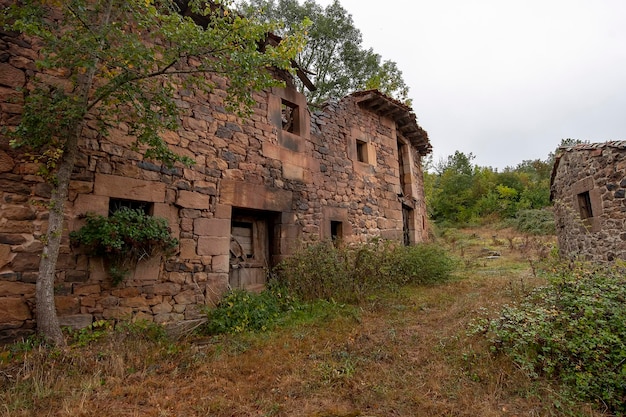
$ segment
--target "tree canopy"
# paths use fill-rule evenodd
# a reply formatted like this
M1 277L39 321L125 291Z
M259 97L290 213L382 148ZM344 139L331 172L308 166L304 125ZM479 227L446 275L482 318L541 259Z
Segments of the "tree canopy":
M388 95L409 105L408 88L396 63L388 60L383 61L380 55L362 46L362 35L359 29L355 27L352 17L341 5L338 0L325 7L320 6L313 0L306 0L302 4L297 0L249 0L241 3L239 9L247 16L258 16L266 21L275 21L283 25L278 34L289 34L294 24L309 19L312 23L307 33L307 42L305 48L299 52L296 61L306 71L316 87L316 91L309 91L300 83L299 88L307 97L310 103L319 105L328 98L340 98L355 91L375 88Z
M230 110L245 114L253 102L252 92L279 84L270 73L269 68L291 69L291 63L303 42L302 32L293 31L276 46L260 47L275 25L244 17L230 11L231 1L225 0L219 2L156 0L24 0L19 2L1 2L9 5L0 9L0 28L23 34L38 49L37 72L23 91L25 98L21 123L10 133L13 147L26 147L43 162L47 178L53 185L48 228L40 264L36 295L38 332L55 344L64 344L54 305L54 276L62 236L64 207L81 137L87 123L98 125L99 134L105 136L112 127L125 123L129 128L129 134L137 139L135 146L146 157L169 164L193 162L173 153L161 137L164 131L178 128L181 110L176 100L179 91L186 89L209 92L225 77Z
M545 161L539 159L523 161L515 167L507 167L501 173L490 167L481 167L473 164L474 155L457 151L445 160L440 161L434 168L434 173L425 172L425 187L428 208L432 219L439 223L458 224L475 223L486 220L501 220L515 217L522 210L540 209L550 205L550 179L552 164L550 157Z

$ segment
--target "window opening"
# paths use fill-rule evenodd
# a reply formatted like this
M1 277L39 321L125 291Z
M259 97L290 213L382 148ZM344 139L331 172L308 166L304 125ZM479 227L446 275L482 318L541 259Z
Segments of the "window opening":
M135 210L139 210L143 212L147 215L153 215L154 203L149 202L121 199L109 198L109 215L113 214L122 208L127 208Z
M397 142L398 150L399 173L400 185L401 189L403 193L405 192L406 184L404 173L405 171L405 163L404 158L405 146L402 142Z
M578 204L579 206L581 219L585 219L593 217L591 202L589 191L587 191L582 193L578 194Z
M331 221L331 239L335 245L342 239L343 235L343 223L340 221Z
M366 163L368 162L367 151L367 143L363 141L357 139L356 142L356 147L357 161Z
M285 131L296 134L299 134L299 115L298 117L299 110L297 105L284 99L281 99L281 109L282 129Z

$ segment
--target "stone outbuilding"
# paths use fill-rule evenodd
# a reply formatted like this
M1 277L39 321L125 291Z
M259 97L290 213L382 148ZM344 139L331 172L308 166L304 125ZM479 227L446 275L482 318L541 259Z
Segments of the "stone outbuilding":
M613 261L617 259L626 260L626 141L613 141L603 143L581 144L569 147L562 147L557 152L551 180L551 198L554 202L556 221L556 231L558 238L560 254L566 257L597 261Z
M96 122L89 126L80 144L80 156L73 173L66 213L66 235L83 224L82 216L88 212L106 216L120 206L143 207L149 214L165 218L180 244L174 257L142 260L132 275L114 287L104 268L102 259L90 258L70 246L67 237L61 247L55 288L58 311L62 324L79 328L99 319L145 319L161 323L199 318L202 306L214 304L228 288L259 289L265 282L268 270L304 243L334 238L349 243L380 237L410 244L424 241L427 237L421 158L432 150L426 133L418 124L411 108L375 90L355 93L311 112L304 95L289 87L256 93L253 114L244 120L224 110L224 92L218 88L210 94L180 89L177 99L183 111L180 130L163 134L169 148L196 161L194 166L168 168L155 161L145 160L133 148L128 126L117 125L106 138L99 134ZM50 187L38 173L38 166L9 146L8 137L0 135L0 342L31 333L34 328L34 294L43 237L47 228L46 202L50 196ZM37 70L33 62L37 55L26 40L0 32L0 125L7 128L18 124L23 101L22 88L28 88ZM55 74L45 74L51 83L64 81ZM226 86L227 80L214 78L215 85Z

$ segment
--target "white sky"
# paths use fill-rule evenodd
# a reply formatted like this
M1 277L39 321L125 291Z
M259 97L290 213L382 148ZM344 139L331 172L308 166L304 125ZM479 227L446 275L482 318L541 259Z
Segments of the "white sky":
M546 159L564 137L599 142L610 140L626 140L626 0L339 0L363 34L363 48L372 47L383 59L396 62L410 88L410 95L419 124L428 132L436 161L458 150L476 155L475 164L502 169L528 159ZM333 0L315 0L321 5L328 5Z

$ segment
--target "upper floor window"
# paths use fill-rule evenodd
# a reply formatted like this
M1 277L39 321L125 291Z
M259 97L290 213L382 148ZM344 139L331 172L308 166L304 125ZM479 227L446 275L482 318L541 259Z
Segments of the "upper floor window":
M581 219L585 219L593 217L593 213L592 208L590 195L589 191L585 191L577 195Z
M298 105L282 98L281 103L281 110L282 130L295 134L299 134L301 126L300 125L299 109Z

